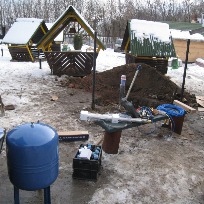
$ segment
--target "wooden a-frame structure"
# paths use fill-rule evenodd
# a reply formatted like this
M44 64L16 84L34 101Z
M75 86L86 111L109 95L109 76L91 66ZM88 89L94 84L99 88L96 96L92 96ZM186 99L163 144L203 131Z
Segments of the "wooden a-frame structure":
M82 28L89 34L87 35L91 36L94 40L94 31L88 23L81 15L73 6L69 6L67 10L59 17L50 29L42 39L38 42L37 47L38 49L42 49L44 51L51 51L51 46L56 36L71 23L73 22L78 23L78 30ZM97 39L97 44L98 46L97 53L99 53L100 49L104 50L105 48L105 47L98 37ZM79 27L80 25L82 27L80 28Z
M52 74L60 76L62 75L77 76L81 77L90 74L93 66L93 62L94 52L87 51L83 52L78 50L68 51L52 51L52 45L54 40L58 35L62 31L66 28L73 29L78 33L86 32L86 36L87 35L94 39L95 32L88 23L81 15L73 6L69 6L67 10L59 17L50 29L41 40L37 43L37 49L42 49L46 57L48 63L51 69ZM104 51L105 47L98 37L97 39L96 37L97 55L101 49Z

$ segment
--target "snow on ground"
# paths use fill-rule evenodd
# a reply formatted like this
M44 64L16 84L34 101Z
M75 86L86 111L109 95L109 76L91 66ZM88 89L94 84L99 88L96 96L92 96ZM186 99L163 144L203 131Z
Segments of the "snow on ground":
M185 89L189 92L198 96L203 96L204 94L204 68L199 66L194 63L192 64L188 64L186 73L185 84ZM183 66L178 68L179 69L172 69L170 66L168 69L167 76L169 76L171 80L179 86L181 87L183 82L184 64Z
M29 81L33 79L49 78L52 79L56 76L52 76L50 70L49 66L46 62L42 62L42 69L39 69L39 63L37 62L34 63L30 62L10 62L11 58L8 49L6 45L1 45L1 49L3 49L3 56L0 56L0 94L2 97L5 104L15 103L18 107L26 103L31 103L31 102L28 96L24 97L19 97L26 91L30 89L30 93L35 92L41 92L41 88L36 82L36 85L31 85L35 87L29 87ZM186 76L185 85L186 90L196 95L203 95L204 85L203 78L204 80L204 68L199 66L195 64L188 64L187 72ZM96 71L100 72L111 69L118 66L125 64L125 55L121 53L114 52L113 49L108 49L104 51L100 51L96 63ZM171 80L181 87L183 81L184 63L183 66L176 69L168 68L167 76L169 76ZM17 95L11 93L15 93L19 93ZM18 77L22 75L24 77Z
M104 51L100 51L100 52L97 59L96 64L96 70L100 72L103 71L112 69L114 67L120 66L125 64L125 55L121 53L116 52L115 53L113 49L107 49Z
M182 200L184 204L192 194L192 190L189 197L189 189L191 189L203 181L202 170L202 165L197 165L194 173L187 163L190 172L187 171L187 167L181 162L186 161L188 162L202 160L202 143L195 151L198 155L192 156L193 152L188 156L187 152L195 150L195 146L190 147L190 140L186 140L187 135L193 136L187 130L185 137L185 141L178 140L174 140L170 143L163 140L149 140L145 138L137 139L133 136L135 133L135 129L133 133L125 132L131 137L123 137L120 149L122 153L114 156L104 154L103 161L104 174L109 174L109 183L95 187L85 184L76 184L80 187L86 185L84 189L89 190L95 188L91 203L97 203L100 199L107 203L134 203L136 198L147 202L151 199L168 199L172 204L172 199ZM40 112L38 102L44 97L46 97L46 107L49 105L48 111L55 109L58 110L58 114L54 115L56 120L54 125L61 127L63 122L64 127L76 130L82 124L72 119L77 116L72 116L63 115L64 110L60 110L60 107L48 102L55 91L53 89L56 85L55 76L51 75L50 69L47 62L42 62L42 69L39 69L39 62L10 62L11 57L6 46L2 45L4 52L4 57L0 56L0 94L5 105L12 104L16 106L14 111L6 111L6 114L0 124L7 129L26 122L39 120L52 125L50 114L47 115ZM74 198L81 189L76 186L67 176L67 172L70 172L71 165L66 163L66 170L62 169L65 162L68 156L72 155L72 147L68 148L66 143L61 145L62 156L66 155L64 160L60 164L60 172L61 174L53 187L53 193L52 197L59 203L62 198ZM125 64L125 54L117 53L110 49L105 51L101 51L97 59L97 71L104 71ZM202 79L204 75L204 69L194 64L189 64L187 69L186 86L187 90L191 90L201 96L204 87ZM183 67L176 69L168 68L168 75L178 84L182 84ZM5 198L8 199L11 192L10 184L7 179L6 187L4 187ZM179 156L184 152L187 157L185 159ZM69 189L64 193L60 193L60 189ZM38 101L33 105L32 99L36 99L37 97ZM63 94L65 94L63 87L60 87ZM151 187L150 190L146 187L149 183ZM5 164L3 174L5 175L6 170ZM162 189L163 181L166 181L165 185ZM5 159L5 152L1 154ZM157 153L158 145L161 147ZM135 188L135 183L140 184ZM130 152L127 148L132 148ZM169 156L169 152L174 154ZM124 161L128 164L124 166ZM152 172L152 166L155 171ZM23 113L21 116L18 112ZM130 147L134 144L134 148ZM71 187L67 184L67 180ZM78 189L75 194L73 192ZM154 162L158 163L155 166ZM175 180L178 181L175 185Z
M30 95L35 88L37 92L40 92L40 88L39 84L36 83L35 87L29 87L29 81L35 79L51 77L54 77L50 75L50 69L47 63L48 62L43 62L42 65L43 69L39 69L39 63L25 62L10 62L11 58L10 54L7 48L7 46L2 45L3 51L3 58L1 55L0 60L0 95L2 96L4 104L10 104L14 103L18 106L24 105L23 104L31 102L29 98L27 96L21 97L24 93L25 92L29 92L30 89Z

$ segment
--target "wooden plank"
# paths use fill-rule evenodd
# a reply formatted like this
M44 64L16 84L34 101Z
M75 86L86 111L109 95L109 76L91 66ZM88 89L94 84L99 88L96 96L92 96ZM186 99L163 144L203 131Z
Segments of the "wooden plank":
M29 53L27 48L25 47L9 47L9 51L11 55L12 59L12 60L21 61L32 61L32 60Z
M71 51L73 52L45 52L46 57L49 65L53 73L53 74L60 75L58 76L65 74L71 76L85 76L91 73L91 70L93 66L93 53L91 52L75 52Z
M67 131L63 132L59 131L60 132L57 132L59 137L59 141L81 141L88 140L89 136L89 135L88 131Z
M173 104L177 105L181 107L185 110L190 113L195 113L196 111L197 110L193 108L177 100L175 100L174 99Z
M204 96L196 96L196 100L198 104L200 104L203 108L204 106Z
M198 111L200 112L204 112L204 108L200 107L198 107Z
M144 63L152 67L155 67L157 70L158 71L162 74L166 74L167 72L168 62L167 58L163 58L159 57L157 58L147 57L149 56L143 57L139 57L141 56L137 57L135 56L130 54L126 54L126 61L127 65L129 63Z
M63 136L72 135L77 135L88 134L88 131L59 131L57 132L59 136Z

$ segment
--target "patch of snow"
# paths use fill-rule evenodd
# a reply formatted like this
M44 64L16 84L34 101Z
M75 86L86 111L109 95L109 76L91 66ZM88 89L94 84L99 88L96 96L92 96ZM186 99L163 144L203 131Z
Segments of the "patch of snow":
M191 35L190 35L189 31L184 31L171 29L170 31L172 35L172 38L175 39L179 39L186 40L188 39L196 41L204 41L204 36L198 33Z
M24 45L28 43L30 39L36 30L40 25L42 21L42 19L37 19L32 21L31 19L27 21L24 19L18 19L18 21L14 23L7 33L3 39L3 43L16 44L20 45Z
M147 38L151 39L152 38L155 40L153 41L158 41L168 43L170 42L170 36L171 36L170 32L169 25L165 23L161 23L152 21L140 20L136 19L132 19L130 22L130 28L133 33L136 37L142 41Z

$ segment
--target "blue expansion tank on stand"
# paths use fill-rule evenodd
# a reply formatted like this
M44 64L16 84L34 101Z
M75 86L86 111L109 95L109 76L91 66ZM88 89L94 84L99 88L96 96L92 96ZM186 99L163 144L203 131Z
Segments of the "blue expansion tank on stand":
M44 189L44 197L45 203L51 203L50 198L50 185L57 179L58 175L59 164L58 141L58 136L57 132L53 128L46 124L41 123L29 123L18 126L8 132L6 139L7 155L7 163L9 179L14 186L14 195L15 203L19 203L19 189L30 191L36 191L34 190Z

